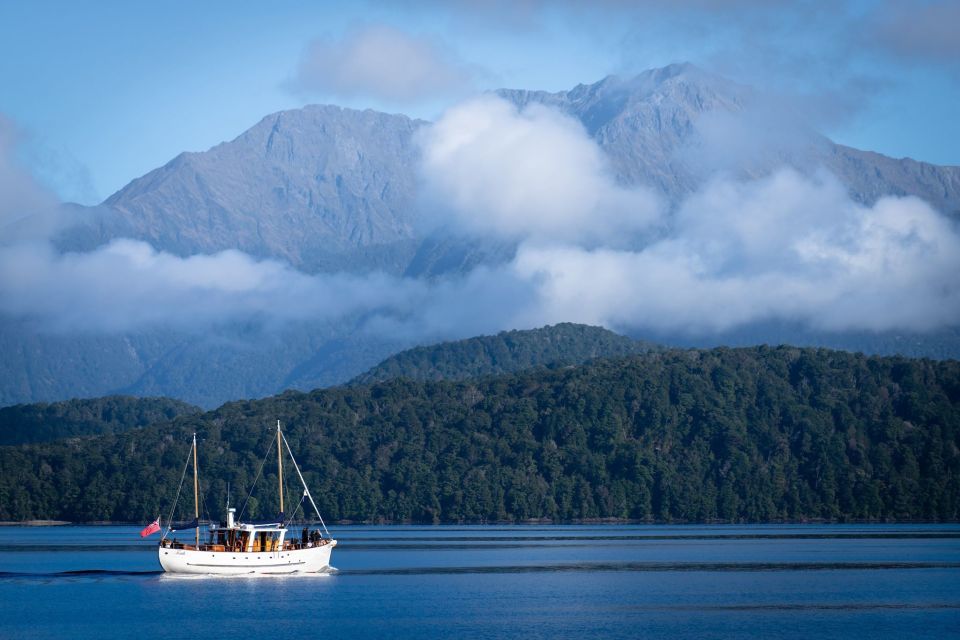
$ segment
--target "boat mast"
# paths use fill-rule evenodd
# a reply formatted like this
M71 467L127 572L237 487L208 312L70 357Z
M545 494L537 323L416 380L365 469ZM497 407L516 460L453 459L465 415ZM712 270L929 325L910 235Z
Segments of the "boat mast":
M195 510L196 528L195 527L196 541L196 546L199 547L199 514L198 491L198 479L197 452L196 435L194 432L193 437L193 455L194 477Z
M280 422L278 419L277 424L277 444L278 466L279 499L280 505L280 514L284 513L283 482L283 474L281 446L281 439Z

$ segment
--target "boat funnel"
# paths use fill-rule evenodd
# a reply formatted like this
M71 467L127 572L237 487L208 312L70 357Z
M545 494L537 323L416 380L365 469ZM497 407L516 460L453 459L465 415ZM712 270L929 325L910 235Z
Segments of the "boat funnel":
M235 524L235 516L236 508L228 508L227 513L227 528L233 528Z

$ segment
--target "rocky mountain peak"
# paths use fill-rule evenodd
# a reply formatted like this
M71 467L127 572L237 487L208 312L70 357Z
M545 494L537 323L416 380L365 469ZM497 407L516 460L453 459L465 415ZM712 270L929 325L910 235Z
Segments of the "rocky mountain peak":
M60 250L87 251L115 238L139 238L164 251L184 255L238 249L256 257L287 261L299 270L361 273L375 270L417 278L459 272L509 259L513 249L437 233L427 238L417 234L417 153L413 135L426 123L403 116L322 104L270 114L238 137L202 152L184 153L126 186L98 207L65 207L69 216L83 221L56 238ZM676 64L628 77L612 76L560 92L503 90L497 93L518 105L547 104L577 118L607 156L612 173L624 186L646 185L676 203L698 189L709 176L693 162L705 155L704 123L718 125L726 135L712 150L725 158L745 157L749 162L729 165L729 174L754 177L788 165L805 172L826 168L840 179L855 199L868 203L886 195L916 195L948 214L960 217L960 169L891 158L834 144L821 136L793 136L802 143L779 149L730 149L740 131L761 142L778 133L775 122L762 129L746 108L753 91L689 64ZM264 395L289 387L309 388L348 380L398 348L411 346L352 332L350 321L338 327L307 325L290 328L281 339L262 344L258 333L243 326L226 329L214 339L156 331L127 336L62 337L40 333L28 321L0 321L0 401L10 403L116 392L171 395L210 405L232 398ZM911 353L955 354L960 340L955 333L918 342ZM829 344L875 351L877 341L857 342L842 336ZM769 341L789 342L797 333L770 333ZM805 339L805 343L823 343L823 337Z
M125 235L151 242L154 246L183 255L237 248L256 256L281 258L305 270L322 270L343 262L343 258L359 252L376 267L398 270L403 266L376 264L381 253L388 262L400 259L388 256L412 237L415 149L410 137L424 123L402 115L347 109L330 105L314 105L271 114L231 141L222 143L204 152L180 154L164 166L136 179L103 203L116 214L110 229L122 228Z

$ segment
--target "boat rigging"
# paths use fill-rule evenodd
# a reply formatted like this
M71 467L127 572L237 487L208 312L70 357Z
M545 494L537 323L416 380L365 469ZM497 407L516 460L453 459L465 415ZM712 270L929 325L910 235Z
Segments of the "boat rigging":
M195 433L187 465L192 455L194 475L194 522L179 524L172 523L173 510L158 547L159 561L164 570L173 573L212 574L283 574L324 572L329 569L331 553L337 542L329 533L285 437L278 419L276 436L278 472L279 514L275 520L266 522L243 522L236 517L236 509L227 505L225 522L209 525L209 541L200 543L199 476L197 457L197 442ZM308 499L322 527L322 531L305 526L299 536L290 535L284 513L283 460L284 447L303 487L303 496ZM185 544L169 537L172 532L195 529L194 545ZM186 464L172 509L175 510L186 474Z

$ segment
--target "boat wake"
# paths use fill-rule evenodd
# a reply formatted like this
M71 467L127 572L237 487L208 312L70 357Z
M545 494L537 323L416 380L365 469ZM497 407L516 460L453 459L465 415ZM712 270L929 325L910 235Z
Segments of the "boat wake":
M256 573L230 575L212 574L177 574L165 572L161 570L147 570L143 571L125 570L90 569L74 570L55 572L20 572L0 571L0 581L35 580L40 581L115 578L154 578L158 577L163 580L177 580L249 578L307 578L330 577L340 572L336 567L328 567L324 570L316 572L296 572L280 574L270 574Z
M313 572L303 572L297 571L286 573L261 573L255 572L231 574L192 574L165 572L159 572L161 580L167 581L192 580L207 580L211 579L222 580L249 579L253 578L260 579L265 578L284 579L307 578L323 578L330 577L340 572L336 567L328 567L324 570Z
M341 573L345 576L372 575L435 575L458 574L492 574L602 572L742 572L835 571L839 570L850 571L925 569L960 569L960 563L950 562L833 562L813 563L809 562L755 563L711 563L689 562L672 563L656 562L635 562L599 563L585 562L581 563L563 563L543 565L473 566L444 566L348 569Z
M0 571L0 580L25 579L39 579L43 580L52 579L101 578L106 577L146 577L163 575L164 571L158 570L138 571L126 570L85 569L54 572L16 572Z

